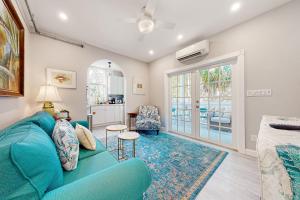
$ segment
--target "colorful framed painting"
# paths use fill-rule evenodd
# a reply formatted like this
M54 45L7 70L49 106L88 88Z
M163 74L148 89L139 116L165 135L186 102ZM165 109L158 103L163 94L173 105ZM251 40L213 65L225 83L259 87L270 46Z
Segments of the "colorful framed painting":
M145 93L145 85L143 80L138 78L133 78L133 94L140 95L144 95Z
M68 88L75 89L76 87L76 72L72 71L62 70L57 69L47 68L47 84L53 85L58 87L59 88Z
M24 96L24 28L18 15L11 1L9 0L0 0L0 96Z

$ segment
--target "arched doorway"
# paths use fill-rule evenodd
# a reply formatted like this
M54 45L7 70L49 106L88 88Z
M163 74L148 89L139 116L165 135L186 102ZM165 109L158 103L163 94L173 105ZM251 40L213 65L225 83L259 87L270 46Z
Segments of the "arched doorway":
M99 60L93 63L88 67L87 76L87 103L88 111L86 112L93 114L93 127L99 127L108 125L113 124L125 124L125 79L124 74L120 66L112 61L107 59L102 59L104 60Z

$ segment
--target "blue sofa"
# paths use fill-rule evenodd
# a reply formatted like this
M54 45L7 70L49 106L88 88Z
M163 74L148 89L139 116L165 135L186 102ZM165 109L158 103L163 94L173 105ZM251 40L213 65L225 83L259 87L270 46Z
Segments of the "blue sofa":
M62 169L51 135L55 124L53 117L44 112L39 112L16 123L5 129L0 131L0 199L39 199L52 200L56 199L67 200L118 200L123 199L134 200L143 198L143 194L147 189L151 182L151 177L148 169L144 162L138 159L133 159L119 163L105 148L100 141L97 140L97 147L96 151L91 151L81 148L79 158L77 169L67 172ZM87 126L87 121L72 122L73 127L78 123Z

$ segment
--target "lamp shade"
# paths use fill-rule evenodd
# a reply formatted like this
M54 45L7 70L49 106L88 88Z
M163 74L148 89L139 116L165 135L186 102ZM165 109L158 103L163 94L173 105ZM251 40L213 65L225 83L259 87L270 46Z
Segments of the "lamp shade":
M41 102L49 101L50 102L57 102L61 101L61 98L58 93L57 88L56 86L50 85L42 85L41 87L40 85L40 90L38 95L36 101Z

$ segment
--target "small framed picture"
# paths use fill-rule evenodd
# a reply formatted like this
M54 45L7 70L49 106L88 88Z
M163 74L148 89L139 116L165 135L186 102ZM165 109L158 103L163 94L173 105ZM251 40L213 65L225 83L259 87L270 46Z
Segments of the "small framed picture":
M47 84L53 85L58 87L59 88L67 88L74 89L76 88L76 84L77 76L76 72L72 71L49 68L46 69L47 79Z
M142 95L146 94L145 93L145 85L143 80L138 78L133 78L133 94Z
M58 117L62 119L66 119L70 117L69 115L69 111L66 110L62 110L58 113Z

